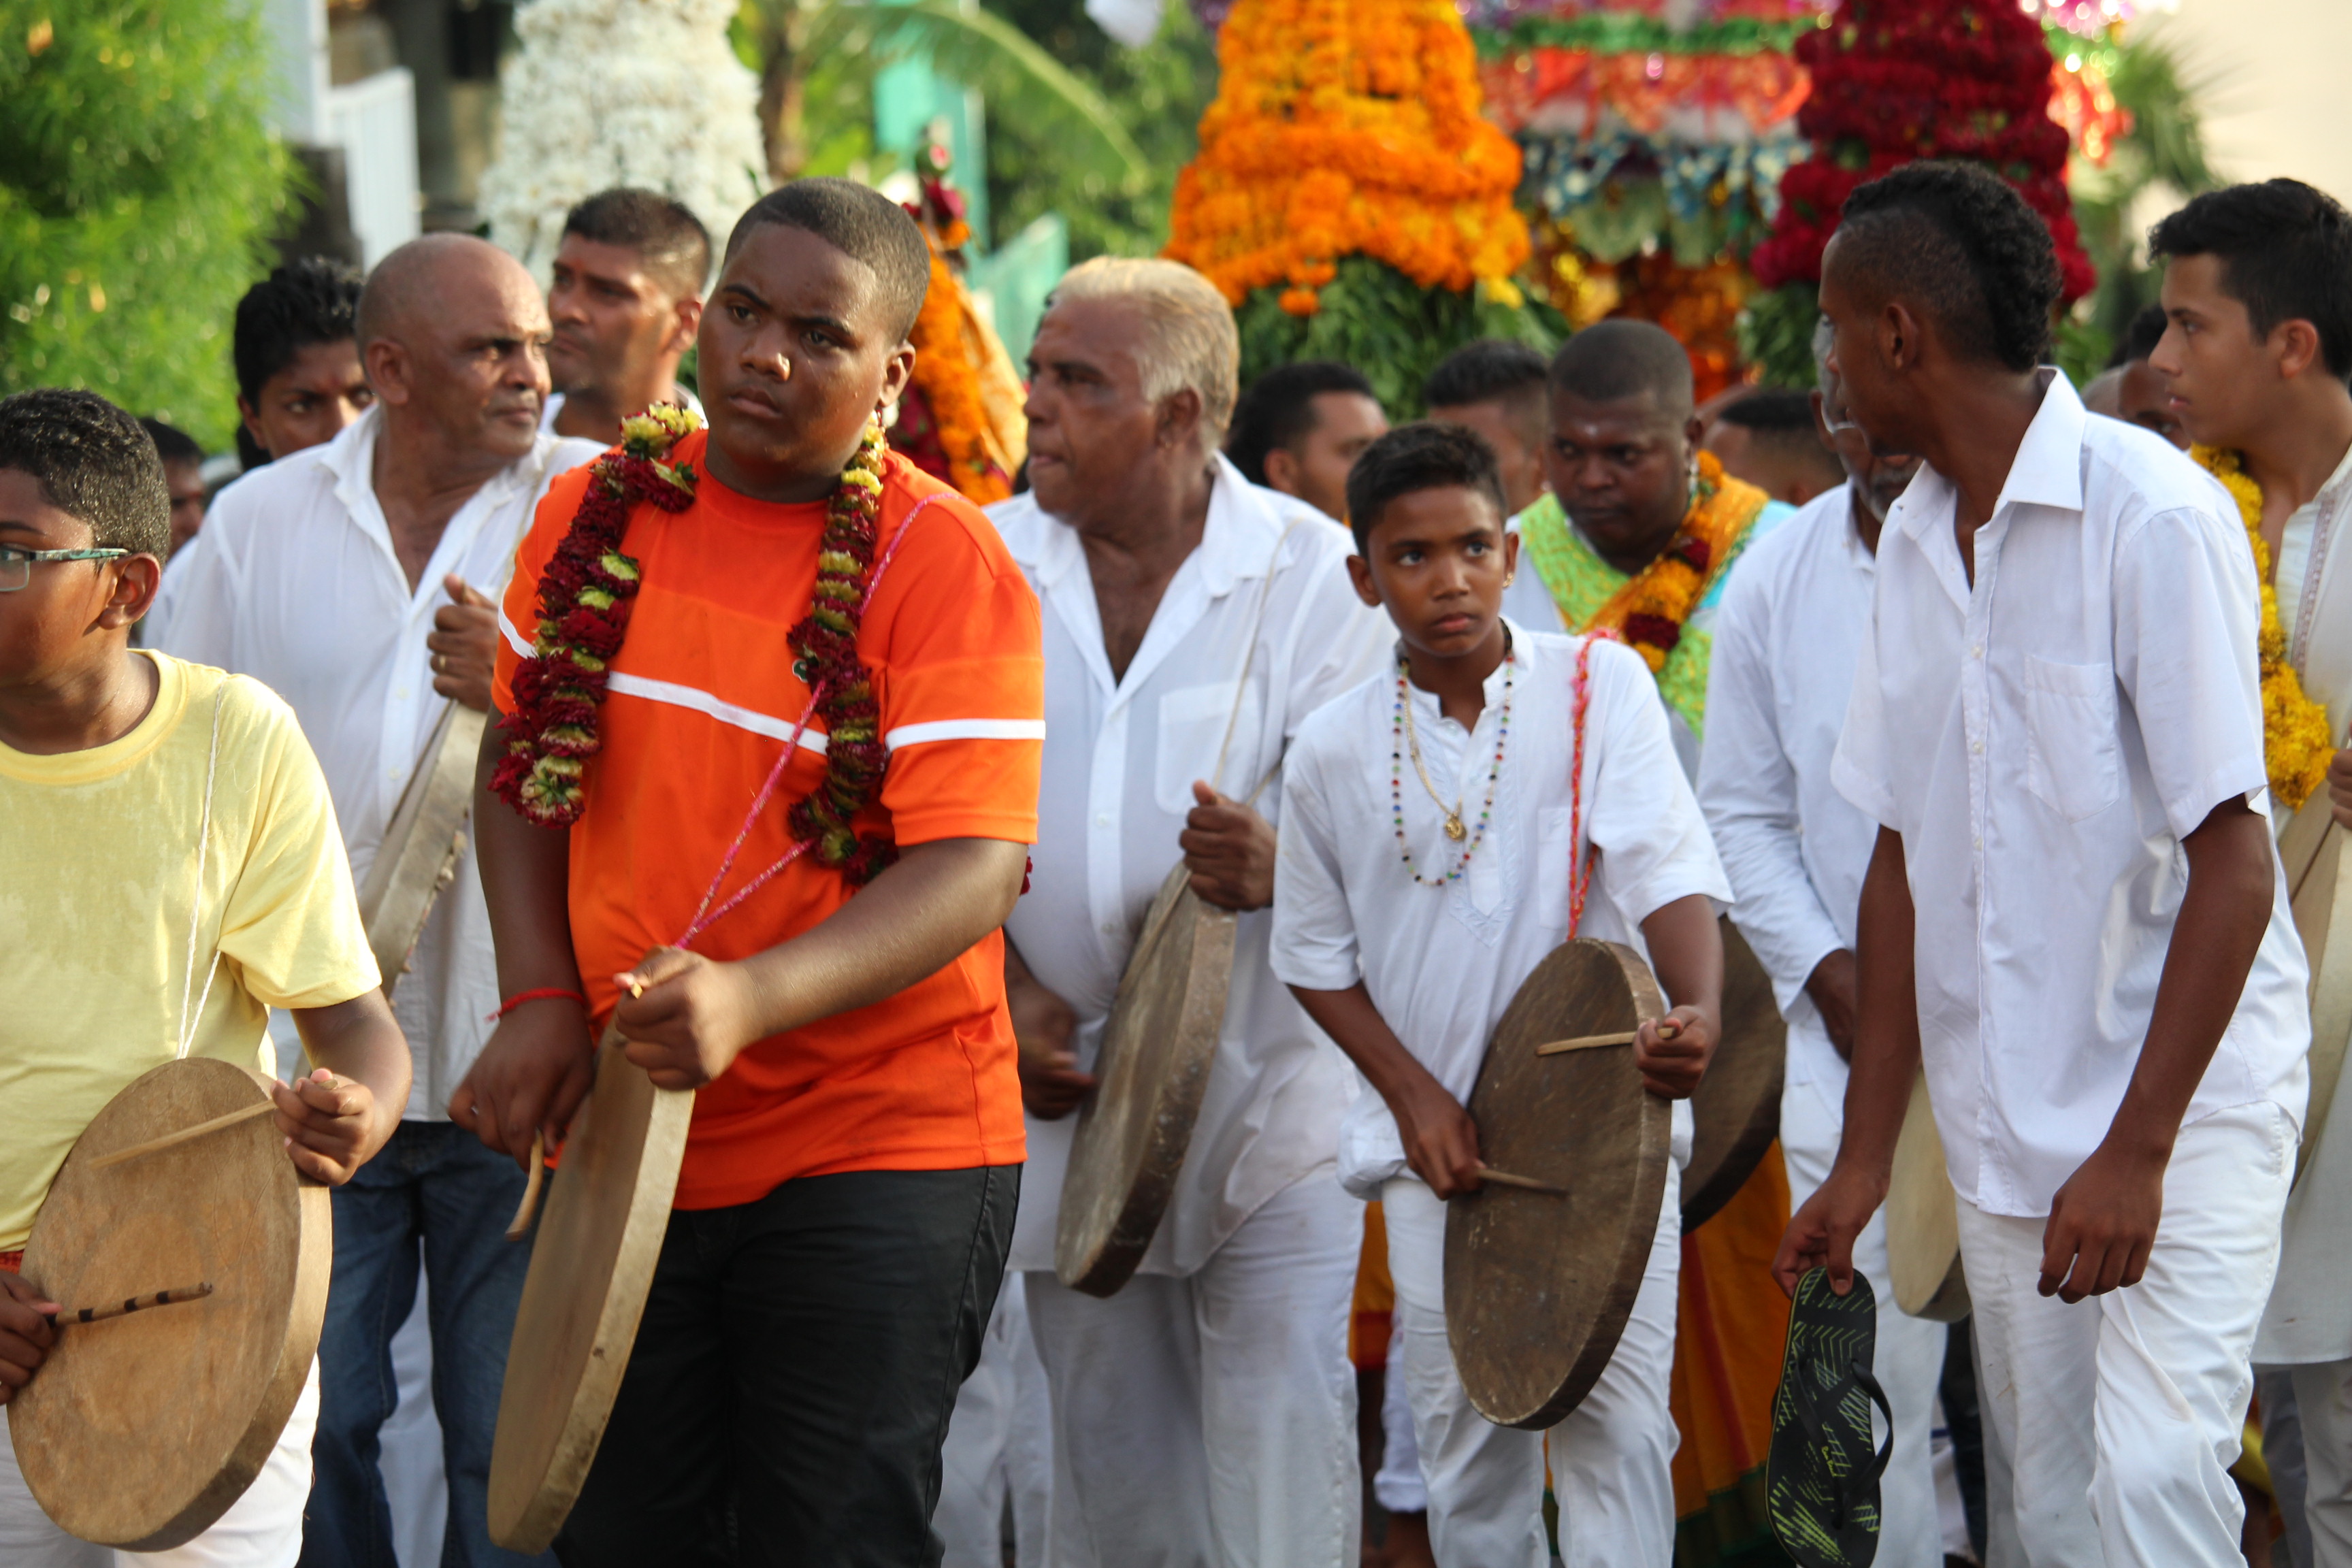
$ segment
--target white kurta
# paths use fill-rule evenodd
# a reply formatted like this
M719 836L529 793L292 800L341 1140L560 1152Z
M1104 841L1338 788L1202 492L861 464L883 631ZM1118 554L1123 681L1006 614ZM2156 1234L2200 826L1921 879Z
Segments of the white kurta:
M2287 1204L2279 1277L2255 1347L2258 1363L2305 1364L2352 1361L2352 1073L2338 1078L2327 1117ZM2352 731L2352 450L2316 495L2289 518L2281 541L2274 580L2281 619L2289 639L2289 656L2309 697L2326 706L2332 735L2340 746ZM2352 1563L2352 1498L2336 1504L2340 1558ZM2334 1473L2352 1477L2352 1448L2338 1456ZM2326 1429L2352 1440L2352 1422L2339 1421ZM2338 1384L2352 1378L2352 1367L2339 1369Z
M411 590L373 486L373 462L383 410L377 406L325 445L301 451L243 476L216 498L203 531L177 560L148 628L151 645L179 657L256 677L289 701L322 767L357 880L363 880L446 700L434 691L426 642L453 572L495 601L509 578L517 545L550 481L603 451L595 442L541 437L529 454L488 479L450 519L416 586ZM446 1120L446 1104L487 1040L499 999L488 921L470 841L451 886L436 902L393 1005L415 1058L406 1119Z
M1472 731L1443 716L1433 695L1410 688L1421 751L1431 779L1475 824L1488 784L1508 668L1513 689L1510 730L1487 833L1461 877L1436 889L1408 879L1392 820L1400 805L1414 868L1424 879L1443 876L1464 854L1444 837L1443 815L1406 763L1401 788L1391 784L1396 685L1392 666L1315 716L1294 744L1286 784L1273 948L1274 973L1289 984L1341 991L1362 980L1374 1005L1402 1042L1458 1100L1470 1095L1492 1031L1523 980L1569 933L1570 867L1591 848L1601 849L1579 934L1624 943L1647 955L1639 923L1664 903L1696 893L1728 902L1732 894L1695 798L1675 758L1663 704L1641 657L1619 643L1594 642L1580 820L1575 822L1570 693L1579 639L1514 628L1516 667L1499 667L1486 681L1486 705ZM1367 1199L1408 1169L1393 1116L1379 1095L1364 1091L1349 1110L1339 1142L1341 1182ZM1686 1156L1690 1124L1686 1101L1675 1107L1676 1158Z
M1830 769L1871 614L1875 563L1854 525L1855 491L1843 485L1824 493L1743 553L1716 625L1698 796L1737 895L1736 923L1769 974L1789 1031L1780 1129L1793 1205L1801 1205L1828 1175L1840 1142L1847 1069L1803 986L1822 957L1854 946L1861 885L1874 846L1877 826L1834 790ZM1879 1563L1886 1568L1936 1568L1944 1561L1928 1440L1948 1337L1943 1325L1902 1314L1887 1284L1885 1216L1879 1215L1855 1241L1854 1262L1877 1289L1875 1370L1894 1414L1894 1452L1882 1478Z
M2256 643L2258 595L2246 534L2225 491L2169 444L2140 428L2087 416L2064 377L2043 371L2045 391L1989 521L1974 535L1975 583L1966 575L1954 534L1955 488L1925 467L1892 510L1881 538L1874 610L1832 770L1840 792L1903 837L1916 917L1916 962L1924 1069L1957 1193L1990 1215L2036 1217L2105 1134L2138 1059L2188 875L2180 839L2233 797L2269 811ZM2264 1100L2300 1119L2306 1092L2306 970L2279 871L2271 920L2236 1008L2185 1119Z
M1249 484L1221 457L1202 542L1171 579L1124 678L1111 674L1087 563L1077 533L1022 495L989 510L1043 606L1046 725L1039 820L1030 887L1006 924L1009 936L1037 980L1076 1010L1078 1066L1090 1070L1121 974L1153 896L1182 856L1177 843L1200 779L1237 798L1249 796L1308 714L1380 664L1387 622L1356 598L1342 564L1351 547L1345 531L1303 503ZM1329 1158L1353 1080L1345 1061L1266 967L1267 910L1240 916L1225 1020L1181 1178L1141 1272L1192 1274L1266 1200ZM1076 1117L1027 1123L1029 1157L1010 1267L1050 1271L1062 1186ZM1269 784L1255 808L1280 827L1277 786Z

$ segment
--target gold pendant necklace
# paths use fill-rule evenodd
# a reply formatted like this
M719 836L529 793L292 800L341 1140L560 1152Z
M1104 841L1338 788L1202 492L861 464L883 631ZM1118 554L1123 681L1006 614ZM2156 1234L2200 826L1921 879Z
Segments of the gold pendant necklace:
M1444 816L1443 830L1450 842L1460 843L1467 837L1468 830L1463 818L1461 796L1450 808L1444 801L1427 774L1418 742L1417 731L1409 699L1402 705L1410 754L1417 774L1425 791Z

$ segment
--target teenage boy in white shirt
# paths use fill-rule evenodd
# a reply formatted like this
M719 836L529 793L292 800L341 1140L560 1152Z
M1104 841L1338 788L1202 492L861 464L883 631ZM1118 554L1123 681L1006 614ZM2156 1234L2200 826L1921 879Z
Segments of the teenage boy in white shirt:
M1551 1560L1542 1518L1547 1437L1567 1568L1671 1563L1675 1524L1670 1463L1679 1439L1668 1409L1679 1258L1679 1173L1691 1137L1688 1108L1675 1105L1673 1164L1643 1283L1611 1363L1581 1405L1549 1434L1493 1426L1475 1415L1452 1363L1444 1312L1444 1200L1478 1189L1478 1133L1464 1107L1495 1024L1529 972L1568 936L1619 941L1644 952L1671 1002L1674 1030L1644 1024L1634 1054L1650 1091L1681 1101L1696 1089L1717 1038L1722 957L1712 901L1731 892L1673 747L1664 708L1641 657L1617 642L1528 632L1504 620L1500 604L1517 556L1494 455L1471 431L1424 423L1396 430L1368 450L1349 479L1349 510L1359 552L1347 564L1360 597L1386 609L1400 638L1394 666L1330 702L1301 728L1286 764L1276 895L1273 968L1379 1092L1358 1097L1339 1132L1339 1178L1353 1194L1383 1200L1406 1378L1428 1490L1430 1536L1438 1562L1489 1568L1541 1568ZM1581 777L1576 768L1578 687L1587 690ZM1402 723L1418 762L1395 758ZM1579 931L1572 884L1586 892Z
M1793 1218L1774 1266L1785 1287L1816 1265L1849 1281L1855 1241L1880 1204L1912 1079L1923 1063L1952 1183L1983 1371L1982 1406L2012 1458L2018 1533L2033 1563L2221 1568L2239 1563L2242 1504L2231 1478L2252 1384L2249 1353L2272 1282L2306 1082L2305 971L2269 831L2252 554L2225 493L2158 436L2087 414L2062 375L2039 367L2060 282L2048 230L2012 189L1976 165L1920 162L1857 189L1826 256L1821 301L1834 333L1830 366L1873 444L1926 459L1881 535L1874 617L1832 772L1840 790L1881 824L1860 901L1860 1005L1842 1143L1832 1174Z
M1828 1174L1838 1145L1856 1001L1854 945L1860 891L1876 826L1836 792L1831 765L1871 615L1875 558L1885 518L1919 468L1915 456L1877 454L1851 420L1836 377L1824 372L1811 399L1820 436L1841 463L1848 481L1815 499L1747 551L1719 607L1711 665L1697 795L1738 897L1737 924L1769 973L1789 1031L1780 1131L1792 1203L1801 1205ZM1855 1260L1877 1289L1874 1373L1890 1401L1894 1448L1882 1479L1877 1563L1884 1568L1939 1568L1945 1559L1928 1438L1948 1336L1945 1325L1902 1313L1886 1285L1886 1237L1883 1215L1856 1238ZM1827 331L1816 335L1816 360L1828 353Z

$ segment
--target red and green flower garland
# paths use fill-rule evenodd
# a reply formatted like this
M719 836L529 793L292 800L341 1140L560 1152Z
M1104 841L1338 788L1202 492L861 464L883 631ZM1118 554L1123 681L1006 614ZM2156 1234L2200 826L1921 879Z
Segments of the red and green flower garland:
M540 581L540 618L530 654L511 682L516 710L503 722L509 750L493 774L491 789L528 820L545 827L567 827L583 810L585 762L601 748L596 717L640 583L638 563L619 550L632 512L641 501L675 513L692 504L698 475L691 467L668 460L677 443L701 426L694 414L657 405L623 423L623 445L597 460L578 511ZM877 791L887 762L869 675L856 648L878 528L886 446L878 426L869 426L829 502L811 612L789 634L802 655L793 667L827 732L827 773L817 787L787 815L789 830L856 883L867 881L896 857L887 838L856 832L853 818Z

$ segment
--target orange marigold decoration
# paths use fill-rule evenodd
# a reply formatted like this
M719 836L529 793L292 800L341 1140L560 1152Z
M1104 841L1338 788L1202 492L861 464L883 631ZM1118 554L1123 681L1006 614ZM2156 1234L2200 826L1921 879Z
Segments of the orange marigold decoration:
M961 250L971 238L962 196L947 182L949 157L944 148L934 145L922 154L932 171L920 181L920 199L906 205L925 235L931 255L927 297L909 335L918 358L892 433L896 450L977 504L986 505L1011 496L1012 477L1027 456L1021 386L1000 342L978 311L961 275Z
M1517 144L1482 117L1475 48L1452 0L1238 0L1220 34L1221 90L1200 124L1200 155L1178 178L1167 254L1201 270L1237 306L1257 287L1282 286L1281 306L1296 316L1312 315L1342 256L1363 255L1385 262L1423 287L1464 291L1481 282L1507 300L1517 297L1510 278L1530 253L1526 226L1511 204L1522 170Z
M931 256L929 289L909 338L918 354L912 385L925 402L948 472L939 476L976 504L986 505L1011 496L1010 476L992 454L987 412L982 403L980 374L966 351L964 317L969 305L961 283L935 247Z

